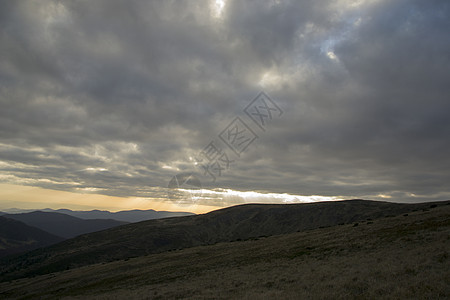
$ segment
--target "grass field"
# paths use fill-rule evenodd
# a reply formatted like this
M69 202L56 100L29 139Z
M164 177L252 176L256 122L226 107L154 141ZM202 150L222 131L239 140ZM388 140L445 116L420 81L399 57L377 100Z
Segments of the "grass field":
M108 263L92 265L61 272L8 282L0 283L0 298L44 299L49 298L80 299L175 299L179 298L200 299L355 299L450 299L450 205L443 205L429 210L412 212L408 214L295 233L172 251Z

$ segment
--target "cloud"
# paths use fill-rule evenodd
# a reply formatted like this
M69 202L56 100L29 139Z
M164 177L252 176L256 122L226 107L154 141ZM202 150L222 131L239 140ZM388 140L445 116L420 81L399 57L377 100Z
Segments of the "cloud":
M170 178L178 172L203 171L195 166L192 159L238 115L254 127L242 110L262 90L268 93L284 111L282 117L273 121L265 132L255 128L259 138L214 183L204 176L202 182L206 188L300 195L313 195L418 201L448 198L450 121L447 116L449 109L450 39L448 35L450 7L446 1L277 1L229 1L218 14L214 7L193 1L144 2L140 1L43 1L38 4L32 1L2 3L0 18L0 166L3 182L74 191L95 190L107 195L162 198Z

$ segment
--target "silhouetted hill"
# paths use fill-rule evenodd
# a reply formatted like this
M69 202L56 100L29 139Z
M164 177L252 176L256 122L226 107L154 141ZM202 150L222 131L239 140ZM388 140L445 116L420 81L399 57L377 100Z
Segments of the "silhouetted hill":
M66 238L72 238L79 235L93 232L107 229L128 223L126 222L108 219L104 219L86 220L60 213L36 211L35 212L15 214L8 214L3 216L5 217L19 221L20 221L28 225L36 227L55 235Z
M249 204L230 207L201 215L161 219L129 224L107 230L84 235L74 238L44 249L39 249L8 261L0 262L0 273L7 273L15 270L10 276L19 276L47 273L97 263L110 261L188 247L240 240L258 237L289 233L389 216L393 216L420 209L427 209L434 205L442 205L448 202L409 204L405 204L360 200L349 200L345 201L299 204Z
M34 227L25 224L19 221L14 220L1 216L0 217L0 257L7 256L7 255L16 254L32 250L38 248L54 244L63 240L64 239Z
M106 263L90 265L66 271L0 283L0 298L15 299L132 299L450 299L450 267L449 263L450 205L435 204L438 206L395 216L354 223L243 241L195 247Z
M128 222L132 223L137 222L148 220L164 218L183 216L195 215L194 213L186 212L157 211L151 209L147 210L132 210L115 212L111 212L103 210L79 211L75 211L68 209L58 209L56 210L48 208L42 209L24 209L10 208L12 209L7 209L3 212L0 212L0 215L5 214L14 214L35 212L36 211L61 213L75 217L83 219L112 219L124 222Z
M83 219L112 219L127 222L138 222L148 220L164 218L183 216L196 215L192 213L186 212L156 211L154 210L134 210L114 212L104 211L100 210L84 211L74 211L66 209L59 209L55 211Z

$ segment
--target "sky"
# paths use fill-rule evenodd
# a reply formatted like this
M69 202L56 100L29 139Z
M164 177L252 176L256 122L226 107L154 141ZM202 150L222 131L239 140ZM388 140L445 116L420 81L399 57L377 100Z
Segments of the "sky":
M15 207L102 208L113 210L140 208L201 212L242 203L296 203L356 198L400 202L418 202L450 199L450 31L450 2L433 0L233 1L122 1L108 0L86 1L24 1L1 1L0 15L0 209Z

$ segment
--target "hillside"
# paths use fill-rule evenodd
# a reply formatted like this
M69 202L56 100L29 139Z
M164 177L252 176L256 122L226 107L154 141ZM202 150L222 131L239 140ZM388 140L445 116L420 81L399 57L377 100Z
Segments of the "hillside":
M450 232L450 205L439 205L435 207L393 217L384 217L372 220L269 237L192 248L150 255L103 264L96 264L62 272L8 282L0 283L0 298L55 298L70 297L74 299L183 299L348 299L448 299L450 295L450 264L449 256Z
M431 206L442 205L449 202L443 202L435 204L426 203L418 204L404 204L359 200L302 204L276 205L251 204L236 206L211 212L203 215L162 219L130 224L81 236L44 249L39 249L16 258L0 261L1 279L17 278L42 274L74 268L86 265L123 259L172 250L217 243L243 240L251 238L297 232L341 224L345 224L388 216L398 215L420 209L427 209Z
M195 215L194 213L186 212L157 211L151 209L145 210L128 210L124 211L112 212L104 210L98 210L82 211L66 209L52 209L48 208L42 209L23 209L11 208L0 212L0 215L13 214L18 214L29 213L38 211L45 212L59 213L75 217L77 218L89 220L94 219L111 219L124 222L131 223L155 219L174 217L183 216Z
M125 222L138 222L148 220L164 218L194 215L196 215L192 213L184 212L156 211L151 209L149 210L133 210L114 212L105 211L101 210L81 211L74 211L66 209L59 209L54 212L59 212L79 218L84 219L112 219Z
M30 251L34 249L54 244L63 240L61 237L53 235L49 233L15 220L0 216L0 257Z
M75 237L79 235L99 231L126 224L126 222L117 221L117 220L106 219L86 220L60 213L54 212L49 212L35 211L35 212L15 214L8 214L3 216L5 217L19 221L31 226L36 227L55 235L66 238L66 239Z

